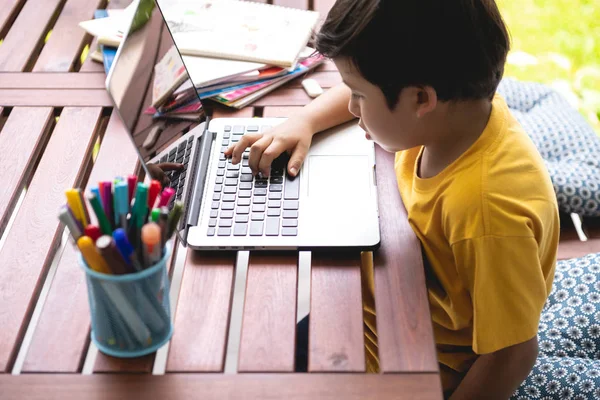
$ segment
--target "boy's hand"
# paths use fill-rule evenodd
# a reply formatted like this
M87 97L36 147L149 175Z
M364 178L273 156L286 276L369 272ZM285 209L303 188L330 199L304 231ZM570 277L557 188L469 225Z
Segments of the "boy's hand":
M263 134L245 134L239 142L229 147L225 153L226 157L231 157L233 165L239 163L246 148L250 146L249 166L254 174L260 173L265 177L269 176L271 163L280 155L285 151L291 154L287 169L290 176L296 176L309 150L312 140L313 132L308 124L299 119L289 119Z
M156 164L148 163L147 165L151 178L156 180L160 182L163 188L169 185L170 181L165 172L176 171L184 169L184 165L179 163L160 163Z

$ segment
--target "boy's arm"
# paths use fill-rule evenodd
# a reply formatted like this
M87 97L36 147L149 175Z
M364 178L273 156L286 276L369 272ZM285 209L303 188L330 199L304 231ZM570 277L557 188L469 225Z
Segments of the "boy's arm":
M525 342L505 348L489 354L480 355L449 400L484 399L497 400L507 400L525 379L533 367L537 357L538 349L537 335L535 337Z
M270 170L270 166L274 159L287 150L291 155L288 165L288 171L293 177L297 174L307 154L314 134L348 121L355 117L348 110L351 93L350 89L342 83L323 94L304 107L297 113L284 122L276 126L264 134L245 134L239 142L226 150L225 155L232 158L232 164L240 163L244 150L250 146L249 166L254 173L262 172L267 177Z
M325 130L356 118L349 111L348 106L351 96L351 90L345 84L341 83L326 92L305 106L295 117L301 118L310 124L312 133L314 134Z

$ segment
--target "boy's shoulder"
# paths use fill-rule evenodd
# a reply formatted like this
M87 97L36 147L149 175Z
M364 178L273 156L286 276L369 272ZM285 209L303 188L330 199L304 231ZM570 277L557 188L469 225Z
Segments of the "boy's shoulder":
M466 162L463 168L459 168L450 180L445 192L443 208L448 220L456 227L454 240L460 240L459 236L465 232L478 235L517 236L524 236L532 234L530 221L558 217L557 201L550 176L543 160L534 144L517 120L512 115L501 96L496 96L494 103L501 113L502 123L496 125L495 137L491 144Z

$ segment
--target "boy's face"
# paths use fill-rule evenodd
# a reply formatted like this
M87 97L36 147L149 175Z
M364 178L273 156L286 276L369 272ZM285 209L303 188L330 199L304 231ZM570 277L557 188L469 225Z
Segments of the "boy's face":
M404 150L424 144L426 140L428 120L424 115L435 109L435 103L431 110L431 103L427 105L428 109L424 111L422 100L422 89L411 87L402 90L394 109L390 110L388 106L384 95L380 88L365 80L347 58L338 58L333 60L337 67L345 83L352 91L352 96L349 105L350 112L360 119L359 125L367 132L366 136L369 140L373 140L388 152L394 152Z

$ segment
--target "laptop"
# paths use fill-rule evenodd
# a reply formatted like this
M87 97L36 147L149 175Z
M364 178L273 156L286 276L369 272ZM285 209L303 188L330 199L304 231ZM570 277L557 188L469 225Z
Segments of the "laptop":
M184 170L168 172L169 185L176 193L169 207L177 200L184 203L184 216L177 232L184 245L200 250L300 250L337 249L371 250L377 248L380 241L374 145L354 120L314 136L311 148L297 177L288 176L286 167L289 156L284 154L273 162L269 178L253 175L248 165L249 149L244 153L242 163L234 165L224 155L225 150L247 133L265 132L283 122L285 118L209 118L212 102L202 101L204 115L195 121L154 117L146 111L151 103L154 65L175 45L168 23L155 0L140 0L134 7L132 22L124 34L106 81L107 91L132 140L146 174L150 177L157 164L172 162L183 163ZM186 68L186 83L191 84Z

